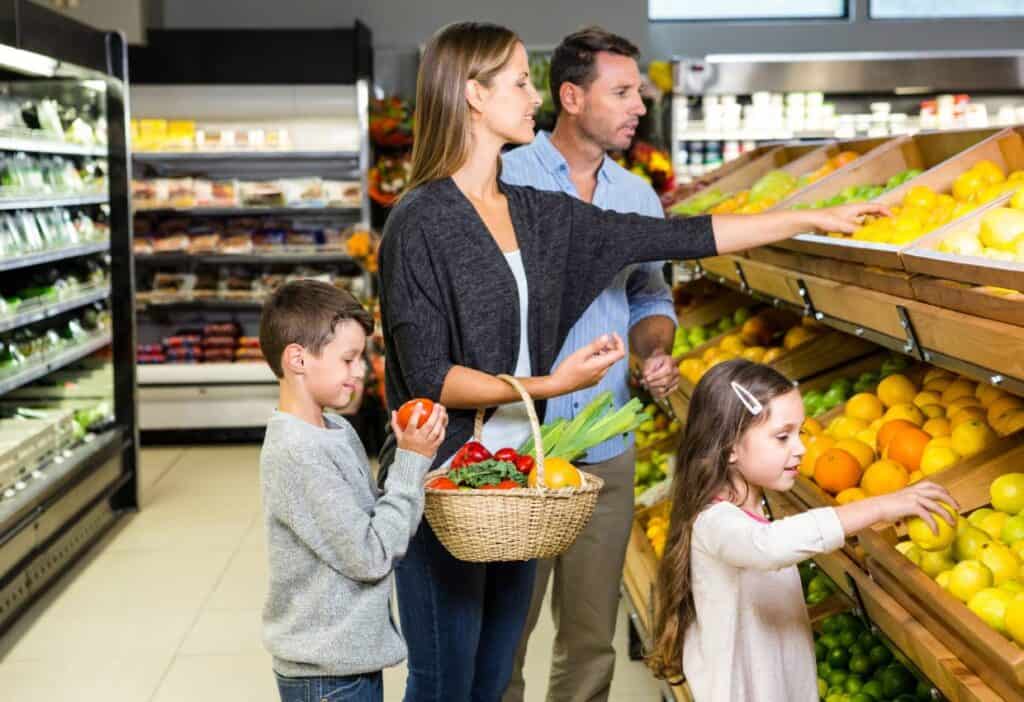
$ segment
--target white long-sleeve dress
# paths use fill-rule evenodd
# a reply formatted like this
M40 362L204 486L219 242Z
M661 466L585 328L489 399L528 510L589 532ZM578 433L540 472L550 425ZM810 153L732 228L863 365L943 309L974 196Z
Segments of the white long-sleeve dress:
M846 538L834 508L821 508L773 522L726 502L717 502L702 512L694 523L691 547L691 570L697 617L684 634L683 668L696 702L817 702L817 677L812 634L796 564L812 556L840 548Z

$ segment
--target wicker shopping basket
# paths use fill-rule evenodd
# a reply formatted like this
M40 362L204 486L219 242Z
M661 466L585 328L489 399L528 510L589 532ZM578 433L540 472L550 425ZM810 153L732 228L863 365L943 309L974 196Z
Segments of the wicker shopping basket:
M541 487L503 490L452 490L426 488L425 516L438 538L451 554L460 560L474 562L518 561L553 557L565 552L578 536L591 517L604 482L599 477L580 471L582 483L580 488L552 490ZM537 450L536 465L539 485L543 485L544 461L540 427L532 399L519 382L510 376L500 375L501 379L513 386L524 399ZM474 436L478 441L482 434L484 414L482 409L477 415ZM444 468L428 473L426 483L446 473Z

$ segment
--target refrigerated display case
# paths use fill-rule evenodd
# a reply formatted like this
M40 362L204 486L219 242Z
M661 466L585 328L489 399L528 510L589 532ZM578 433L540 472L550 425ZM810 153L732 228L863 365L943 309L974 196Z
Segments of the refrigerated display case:
M95 30L28 1L10 0L0 3L0 356L0 629L5 628L122 514L138 507L134 302L127 150L127 48L122 35Z

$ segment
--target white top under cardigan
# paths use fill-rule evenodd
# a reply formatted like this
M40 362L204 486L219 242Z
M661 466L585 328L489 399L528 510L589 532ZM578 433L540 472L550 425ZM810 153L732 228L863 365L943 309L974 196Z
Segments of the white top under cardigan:
M719 502L705 509L694 523L691 546L691 575L697 616L684 635L683 669L696 702L816 702L818 698L816 665L812 633L796 564L812 556L841 548L845 538L837 513L831 508L816 509L771 523L730 503Z

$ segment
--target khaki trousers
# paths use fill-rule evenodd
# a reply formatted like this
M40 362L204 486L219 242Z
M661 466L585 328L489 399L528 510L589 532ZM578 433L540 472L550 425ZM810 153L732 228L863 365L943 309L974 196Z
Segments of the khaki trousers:
M618 457L602 463L579 466L584 470L603 478L605 483L593 516L577 540L566 553L553 559L539 561L528 620L518 651L512 678L502 702L524 702L523 666L526 656L528 639L538 620L549 581L553 577L551 604L556 633L547 698L548 702L594 702L608 699L615 663L613 643L618 613L621 579L634 510L634 488L635 450L631 449Z

